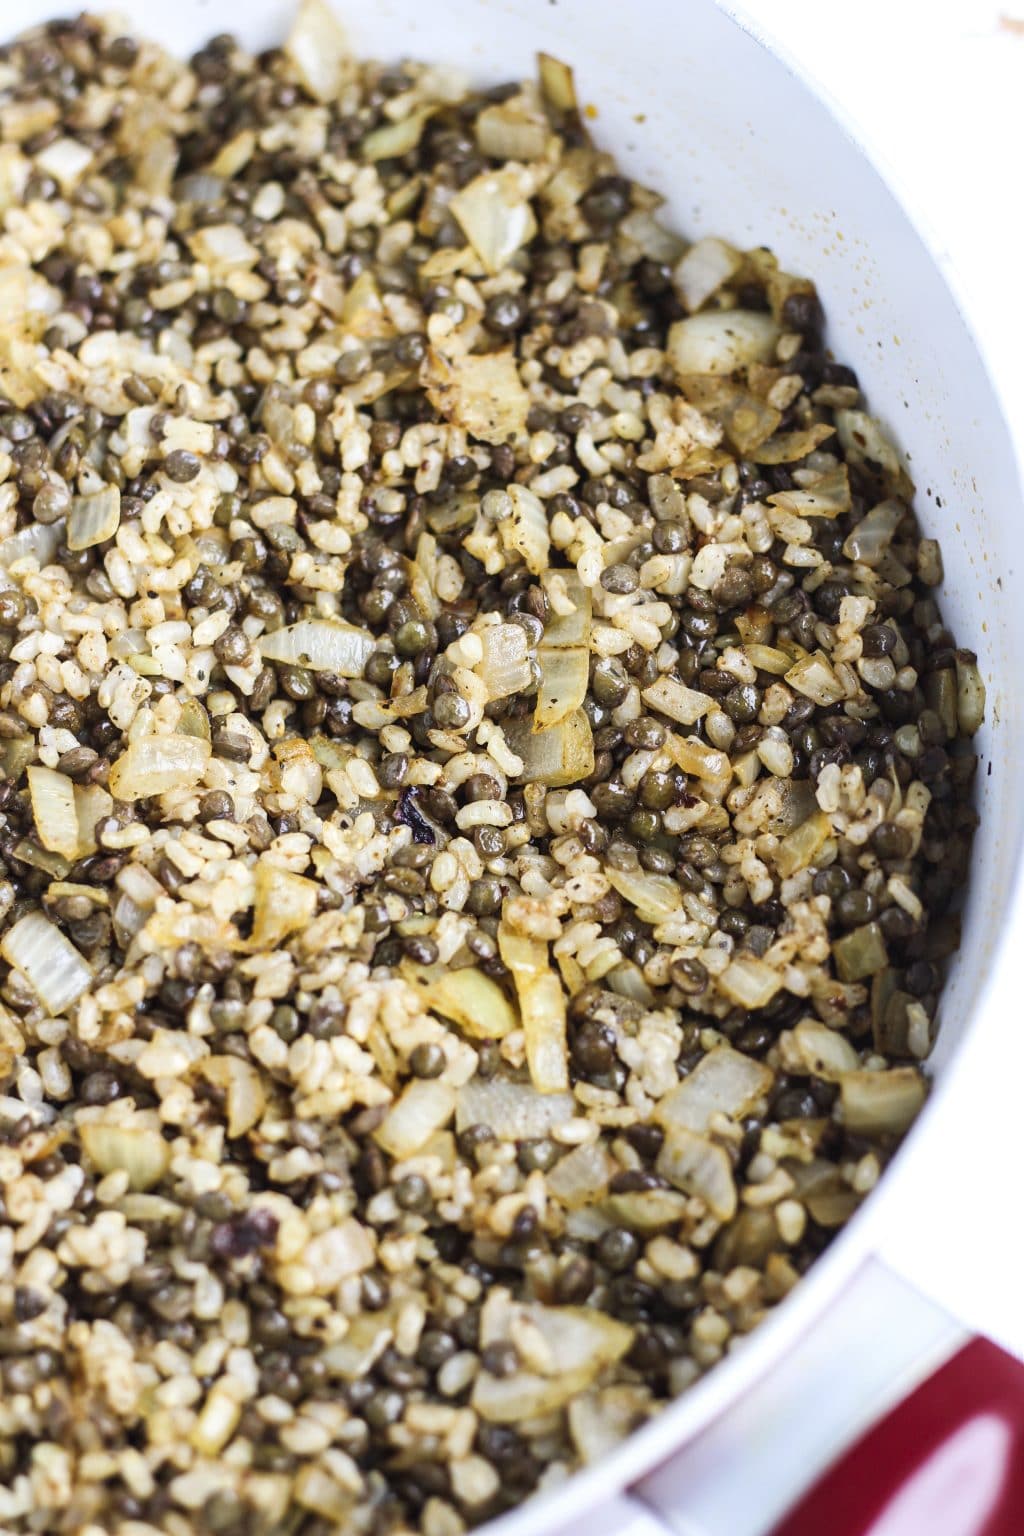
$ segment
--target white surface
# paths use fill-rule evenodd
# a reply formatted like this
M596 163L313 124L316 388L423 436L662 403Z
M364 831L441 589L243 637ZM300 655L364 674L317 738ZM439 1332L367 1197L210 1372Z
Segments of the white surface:
M675 1536L761 1536L790 1509L797 1491L812 1484L837 1456L880 1417L947 1361L965 1341L963 1331L942 1309L923 1301L918 1291L872 1261L823 1322L809 1331L752 1393L745 1396L671 1460L635 1486L632 1493L659 1512ZM872 1347L849 1350L850 1340L872 1340ZM742 1476L735 1475L738 1459L742 1458Z
M837 8L817 0L747 0L743 8L753 23L775 38L834 101L951 270L958 295L978 338L1019 440L1024 432L1024 297L1017 150L1024 141L1024 32L1015 32L1006 19L1024 18L1024 0L859 0L855 8ZM1022 985L1012 966L1003 966L985 1011L1001 1017L1001 1027L986 1030L988 1050L968 1052L947 1090L947 1119L927 1124L905 1187L887 1210L885 1254L966 1320L1024 1356L1024 1310L1020 1282L1024 1243L1014 1216L1021 1084L1024 1079L1024 1031L1020 1028Z

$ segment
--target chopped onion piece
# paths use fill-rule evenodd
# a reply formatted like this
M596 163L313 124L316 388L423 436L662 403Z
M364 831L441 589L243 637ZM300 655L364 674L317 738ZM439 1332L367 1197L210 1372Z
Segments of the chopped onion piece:
M752 955L739 954L733 958L719 979L719 988L726 997L738 1006L748 1009L757 1009L766 1006L780 989L782 985L782 976L764 960Z
M727 1046L719 1046L707 1053L684 1080L658 1103L654 1117L663 1126L681 1126L700 1133L706 1130L713 1115L720 1113L738 1121L752 1111L757 1103L767 1098L774 1083L774 1073L761 1063Z
M578 1395L567 1406L567 1420L572 1441L583 1463L591 1465L604 1459L643 1421L649 1411L650 1402L646 1387L627 1384L622 1384Z
M957 713L960 730L964 735L973 736L981 726L984 718L986 692L976 660L971 652L957 651L955 661L957 685Z
M537 56L539 78L543 94L548 103L560 113L573 114L579 112L573 70L569 65L545 52L539 52Z
M668 334L667 353L671 365L679 374L728 374L750 363L769 361L781 331L771 316L759 311L736 310L724 311L705 311L673 324Z
M881 970L889 963L883 932L877 923L872 922L854 929L833 942L832 951L838 975L843 982L856 982Z
M662 922L680 909L682 905L682 891L678 881L669 876L650 873L639 867L623 870L609 865L604 872L617 892L635 908L641 921L656 924Z
M826 814L820 811L812 815L782 838L775 854L776 867L784 879L813 863L817 854L831 834L831 822Z
M582 1307L549 1307L534 1303L519 1307L518 1314L539 1336L540 1345L546 1357L544 1373L522 1370L498 1377L483 1369L477 1377L471 1401L474 1411L487 1422L514 1423L559 1409L588 1387L604 1369L618 1361L632 1347L634 1328L597 1309Z
M71 861L78 857L79 843L79 828L74 785L70 778L52 769L37 765L28 768L27 774L33 819L41 842L45 848Z
M878 420L862 411L850 409L835 410L834 418L841 445L846 455L868 459L896 477L902 476L903 470L897 451Z
M675 265L684 249L684 242L676 235L664 227L650 210L636 209L629 213L618 226L618 234L637 248L643 256L662 265Z
M678 1224L686 1215L686 1198L675 1190L656 1188L611 1194L602 1205L603 1212L617 1225L649 1236Z
M394 1338L394 1316L387 1309L377 1312L362 1312L352 1320L343 1338L326 1346L319 1355L329 1373L350 1380L355 1380L366 1375Z
M789 1038L807 1072L828 1081L837 1081L846 1073L860 1069L860 1061L856 1051L843 1034L812 1018L804 1018L797 1023Z
M557 1162L546 1178L548 1192L571 1210L594 1202L606 1193L610 1180L617 1168L602 1141L596 1140L574 1148Z
M594 753L592 729L585 712L581 708L550 729L534 732L529 717L504 723L504 734L509 747L523 762L523 772L518 776L520 782L539 783L552 787L561 787L580 782L594 771Z
M508 350L477 356L448 357L436 348L430 348L424 365L423 380L429 400L444 418L485 442L500 445L524 430L529 409L529 398L520 379L514 353Z
M551 136L551 129L537 98L535 87L529 87L517 94L483 109L476 118L476 140L481 153L491 158L508 161L534 161L543 159Z
M804 458L834 434L834 428L826 423L816 423L808 427L781 434L769 439L758 447L751 455L758 464L773 465L789 463Z
M129 802L174 790L190 788L202 778L211 755L211 745L202 738L176 735L147 735L131 742L123 754L112 765L108 781L111 794L117 799Z
M32 557L42 569L53 561L64 534L65 520L60 519L53 524L31 523L0 542L0 567L8 569L21 559Z
M272 950L289 935L305 927L316 914L320 887L317 882L272 864L262 858L255 869L255 895L253 927L248 945L255 951Z
M501 958L510 971L516 988L525 1040L526 1055L532 1083L539 1092L546 1094L561 1092L569 1087L566 1024L566 1000L559 978L549 965L547 943L517 934L504 923L499 923L498 941Z
M539 497L527 487L515 484L508 486L507 497L511 509L498 523L498 531L506 548L520 555L532 574L539 575L547 569L550 549L550 535L545 507Z
M864 1135L901 1134L907 1130L923 1106L927 1091L925 1081L914 1067L900 1067L881 1072L861 1070L846 1073L840 1080L840 1102L845 1126L852 1131Z
M688 774L710 783L723 782L728 783L731 778L731 765L726 754L693 736L684 739L670 732L664 747L678 767Z
M819 651L801 658L785 675L785 681L792 688L818 705L827 706L838 702L846 697L845 690L836 675L828 658L824 652Z
M77 949L58 928L39 912L30 912L13 924L0 942L0 955L13 967L22 973L51 1015L56 1016L66 1011L93 983L93 972Z
M730 1160L726 1149L698 1133L678 1124L668 1129L656 1162L656 1170L678 1189L703 1200L715 1218L722 1222L732 1220L737 1208L737 1194Z
M877 565L888 550L898 526L907 511L902 502L895 499L888 499L874 506L856 525L843 544L843 553L847 559L872 567Z
M363 139L360 152L363 159L370 162L399 158L409 153L419 144L425 125L437 109L435 105L427 105L415 110L396 122L386 124L372 131Z
M791 513L802 516L819 516L831 518L851 510L852 502L848 470L845 464L823 474L808 488L796 488L776 493L768 497L769 503Z
M121 1170L129 1175L129 1186L133 1191L142 1192L152 1188L164 1174L169 1166L171 1154L170 1146L156 1126L93 1121L81 1124L79 1128L80 1139L89 1159L102 1175Z
M473 1078L458 1090L456 1110L456 1126L459 1131L473 1124L486 1124L500 1140L516 1141L542 1139L572 1118L575 1112L575 1101L571 1093L541 1094L531 1085L496 1077L488 1080Z
M284 46L284 50L304 86L315 99L323 103L336 100L349 72L351 55L345 33L331 5L325 0L301 0L295 20Z
M538 649L537 658L541 673L541 681L534 718L534 731L540 731L559 724L583 705L586 697L589 675L589 651L583 647L559 649L542 646Z
M774 675L783 675L792 666L792 656L777 648L755 643L742 646L744 654L754 667Z
M361 678L367 661L377 646L373 636L368 632L337 620L309 618L273 631L260 639L260 649L264 659L319 671L329 671L345 678Z
M575 569L559 570L548 569L540 574L541 585L548 597L551 614L544 631L543 644L550 648L565 648L589 644L592 624L592 599L590 589L586 587ZM566 613L558 610L551 595L553 591L563 593L568 602L573 603L573 611Z
M475 669L487 688L489 697L493 701L523 692L531 686L533 678L526 632L520 625L511 623L482 626L477 632L483 649L483 656Z
M449 207L489 274L494 275L502 271L517 251L535 237L537 224L530 201L534 180L521 166L511 165L499 171L486 172L472 180L452 198Z
M78 839L79 857L95 852L97 847L96 830L98 823L113 812L113 798L105 787L95 784L73 786L78 828Z
M260 1072L253 1064L233 1055L219 1055L206 1058L200 1064L200 1071L207 1081L224 1092L227 1115L227 1135L232 1138L243 1135L258 1122L266 1107L266 1096Z
M421 965L406 959L400 966L402 977L415 987L426 1007L457 1024L466 1035L478 1039L500 1039L518 1027L519 1021L515 1010L498 983L472 965L450 970L442 965Z
M67 523L67 542L69 550L78 551L92 547L114 537L120 523L121 507L120 489L113 485L95 493L74 497Z
M672 676L661 676L641 692L645 703L678 723L689 726L695 724L712 709L714 702L710 696L688 687Z
M719 238L709 237L696 242L679 261L673 273L673 283L686 310L691 314L698 310L726 283L734 277L742 265L742 255Z
M449 1084L439 1079L414 1079L408 1083L401 1096L392 1106L374 1134L379 1145L394 1158L406 1158L418 1152L435 1133L449 1122L456 1108L456 1092Z

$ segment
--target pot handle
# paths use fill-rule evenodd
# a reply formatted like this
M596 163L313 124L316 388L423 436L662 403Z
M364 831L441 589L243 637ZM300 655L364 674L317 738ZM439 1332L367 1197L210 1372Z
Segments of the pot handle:
M767 1375L704 1431L630 1490L629 1503L640 1505L661 1524L664 1536L878 1536L1017 1536L1024 1528L1024 1366L989 1342L971 1337L963 1327L875 1258L856 1272L846 1291Z

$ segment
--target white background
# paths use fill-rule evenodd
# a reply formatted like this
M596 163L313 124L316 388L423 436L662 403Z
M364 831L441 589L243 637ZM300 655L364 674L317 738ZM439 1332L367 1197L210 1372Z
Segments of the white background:
M956 288L1003 399L1007 417L1024 442L1024 229L1021 158L1024 147L1024 0L735 0L723 0L779 46L819 88L883 172L940 257L954 269ZM1024 1213L1019 1192L1024 1149L1024 981L1010 974L988 1001L1004 1015L997 1058L969 1054L950 1086L946 1114L928 1126L929 1154L912 1169L916 1186L892 1205L886 1256L966 1320L1024 1357Z

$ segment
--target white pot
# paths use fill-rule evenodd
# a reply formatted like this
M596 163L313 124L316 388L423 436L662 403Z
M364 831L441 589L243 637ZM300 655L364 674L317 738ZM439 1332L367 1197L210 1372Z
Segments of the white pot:
M857 1431L963 1342L965 1329L906 1281L935 1292L935 1274L909 1274L916 1245L903 1243L897 1266L880 1250L903 1218L901 1192L921 1179L916 1166L942 1128L949 1086L970 1053L994 1051L1002 1014L993 997L1010 997L1005 939L1021 904L1018 877L1024 808L1017 767L1024 759L1024 715L1012 693L1024 647L1024 564L1016 558L1022 512L1021 479L1012 441L984 364L936 258L868 159L806 82L713 0L637 0L630 6L583 0L337 0L355 46L364 55L451 60L489 83L532 74L538 48L573 62L581 99L597 108L592 131L632 176L668 195L675 226L690 236L717 232L740 246L768 244L786 269L813 275L827 310L831 349L858 371L870 401L908 455L925 531L940 538L945 562L944 616L961 643L976 649L988 690L987 720L977 739L979 830L962 943L943 996L941 1037L933 1061L937 1090L882 1185L791 1296L742 1348L602 1463L490 1525L489 1536L529 1536L588 1528L621 1536L654 1536L668 1529L697 1536L762 1536L804 1486ZM292 10L290 0L179 0L157 7L144 0L118 0L117 8L140 30L185 53L214 32L234 29L252 46L280 41ZM2 9L5 33L52 16L55 0L14 0ZM823 1536L845 1536L839 1519Z

